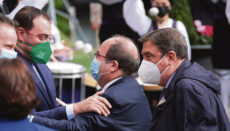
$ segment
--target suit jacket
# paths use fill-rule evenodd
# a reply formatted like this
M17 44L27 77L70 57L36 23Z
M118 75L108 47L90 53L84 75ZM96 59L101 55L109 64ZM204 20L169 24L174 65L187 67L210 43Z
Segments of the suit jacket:
M67 118L66 114L65 107L61 107L61 106L57 104L56 99L56 89L52 75L48 67L44 64L31 63L26 59L22 55L21 53L17 51L18 53L18 55L17 56L23 60L29 69L32 76L34 80L36 88L36 97L40 99L40 103L35 109L33 112L34 116L35 115L52 118L54 117L57 119L65 119ZM36 67L37 71L39 74L46 87L44 88L38 76L34 70L33 68L33 64ZM55 112L59 112L59 116L57 116ZM55 109L54 111L50 109Z
M1 131L55 131L53 130L43 126L39 125L38 124L29 122L30 121L26 118L18 120L0 119L0 123Z
M126 77L120 79L114 83L106 90L102 96L106 98L110 103L112 105L112 109L110 111L110 115L106 117L97 114L93 112L81 114L77 116L73 119L68 121L66 120L56 120L47 118L39 117L34 117L33 121L47 126L53 128L60 130L89 131L122 131L120 130L127 131L141 131L139 130L145 131L149 130L150 123L151 119L151 113L148 102L144 93L143 89L137 82L134 78Z

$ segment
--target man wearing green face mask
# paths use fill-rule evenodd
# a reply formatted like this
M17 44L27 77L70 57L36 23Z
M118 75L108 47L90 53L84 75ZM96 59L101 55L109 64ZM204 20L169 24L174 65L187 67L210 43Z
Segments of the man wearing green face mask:
M46 13L36 8L29 6L23 8L15 15L14 20L18 21L19 25L17 29L17 33L18 41L16 47L18 53L18 57L22 58L30 70L36 85L36 94L38 98L40 98L41 103L34 109L33 115L37 115L45 117L53 118L58 119L70 119L79 113L93 111L106 116L110 113L109 112L108 108L111 108L111 106L106 99L99 96L103 92L100 92L90 97L83 101L69 105L65 106L58 105L56 101L56 91L52 75L50 71L46 65L45 65L49 59L51 54L51 50L49 41L51 40L51 21Z

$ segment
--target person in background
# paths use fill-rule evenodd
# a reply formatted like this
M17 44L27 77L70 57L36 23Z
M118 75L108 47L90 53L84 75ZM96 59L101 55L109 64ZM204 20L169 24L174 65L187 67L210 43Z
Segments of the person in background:
M32 110L39 102L40 101L36 98L35 91L35 85L29 70L25 64L21 59L13 59L1 58L0 61L0 95L0 125L1 131L53 131L50 129L42 126L35 123L31 123L27 117L30 113L31 115Z
M0 58L16 58L17 54L14 50L14 48L16 45L17 39L16 30L17 26L17 22L13 21L9 19L5 16L2 14L0 14L0 30L1 28L0 33Z
M55 22L51 22L51 29L52 39L51 43L52 55L51 59L53 60L57 60L54 58L56 58L61 61L64 60L71 60L73 57L73 49L69 47L65 46L64 45L61 41L60 33L57 27L54 23ZM6 13L9 18L13 19L16 13L21 9L26 6L32 6L41 10L46 10L48 3L49 5L49 0L12 0L5 0L3 1L4 5L4 8L7 10Z
M217 78L212 72L205 69L197 63L192 63L188 60L187 47L186 41L183 35L177 30L173 28L166 28L150 32L142 37L140 40L143 44L143 51L142 49L143 60L139 69L138 73L143 82L151 84L158 84L164 88L160 96L160 99L153 112L151 127L151 131L168 131L166 130L175 131L194 131L198 130L219 131L230 131L230 124L222 103L219 97L220 93L220 83Z
M230 61L228 60L230 55L229 51L230 49L230 36L229 38L230 30L230 25L227 18L228 14L226 14L226 2L228 1L222 0L218 0L214 5L214 25L213 24L214 29L214 33L212 47L211 51L212 65L214 69L214 70L218 77L221 83L221 98L224 105L226 111L230 120L230 114L229 110L230 106L229 102L230 96Z
M227 17L229 25L230 23L230 1L228 0L226 2L226 6L225 13Z
M213 9L214 11L213 1L216 1L214 0L191 0L193 1L189 1L189 5L191 12L194 23L196 30L199 34L199 35L204 36L213 37Z
M148 131L149 129L151 118L151 113L148 102L142 87L141 87L133 76L135 75L138 69L140 60L137 48L133 42L128 38L123 36L117 35L108 39L101 44L91 64L91 73L93 77L97 81L104 91L103 97L107 99L111 104L113 108L110 110L110 114L106 117L93 113L86 113L79 115L73 119L68 121L64 120L58 120L39 117L34 117L32 121L60 130L86 131L86 130L90 131L94 130L95 131Z
M99 30L99 37L101 42L102 42L116 34L118 34L126 36L132 39L137 45L138 39L139 37L137 33L129 27L125 21L123 8L126 1L127 0L100 0L100 2L102 6L102 22L101 24L95 23L91 21L91 28L95 30Z
M126 0L124 4L123 11L125 13L123 13L125 20L126 23L130 26L132 30L136 31L139 35L140 36L142 36L152 30L160 29L165 28L171 28L169 27L175 28L182 33L186 40L187 48L188 52L187 50L189 61L191 58L191 48L188 36L188 34L184 25L181 21L175 20L171 18L170 19L169 13L172 7L172 0L152 0L152 6L157 8L158 10L158 12L156 16L154 16L154 20L153 20L146 15L144 8L143 2L140 0ZM142 47L138 47L141 49L142 49Z
M51 73L49 69L46 65L50 57L51 53L51 49L49 41L51 40L51 21L46 13L34 7L30 6L23 7L15 16L14 19L19 23L19 27L17 29L17 37L18 39L16 49L18 53L18 57L22 59L25 62L31 73L35 82L36 90L36 96L41 100L40 104L36 106L35 110L32 115L37 115L45 117L54 117L58 119L71 119L76 115L83 112L94 111L100 114L107 116L109 112L108 108L111 108L111 106L106 99L98 96L104 92L100 92L80 102L72 104L65 106L58 105L56 101L56 90L53 78Z

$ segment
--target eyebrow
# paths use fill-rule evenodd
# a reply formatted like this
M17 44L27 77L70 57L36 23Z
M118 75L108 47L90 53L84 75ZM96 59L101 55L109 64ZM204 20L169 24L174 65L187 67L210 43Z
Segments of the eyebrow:
M149 52L145 52L141 55L149 55L154 57L155 55Z
M3 45L12 45L16 44L16 42L6 41L2 41L3 43Z
M38 34L38 36L47 36L48 37L52 35L50 34L51 35L45 34Z

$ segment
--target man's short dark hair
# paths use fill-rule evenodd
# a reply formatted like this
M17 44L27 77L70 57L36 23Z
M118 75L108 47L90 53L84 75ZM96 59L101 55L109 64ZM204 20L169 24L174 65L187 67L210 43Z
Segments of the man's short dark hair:
M36 17L41 16L45 17L46 19L50 21L50 19L48 15L46 13L39 9L31 6L27 6L25 7L20 10L19 11L15 16L14 19L15 20L19 23L19 27L22 27L26 29L26 30L30 30L32 29L34 25L33 26L33 21Z
M150 32L145 35L138 40L143 43L147 41L149 41L156 45L159 49L161 52L163 56L162 57L170 51L174 51L179 59L181 59L188 58L187 47L188 49L186 42L185 37L177 30L173 28L164 28L166 29L161 29Z
M11 20L6 16L5 15L0 13L0 24L4 23L5 24L9 25L15 28L15 30L18 26L18 23L16 21L12 20Z
M112 44L107 52L106 57L106 58L110 60L114 60L118 61L119 66L118 68L122 70L125 76L130 76L134 75L137 71L139 67L140 62L139 55L137 59L133 57L135 57L136 56L132 56L130 52L126 51L124 47L122 46L126 43L121 43L125 41L122 41L116 40L116 43ZM133 44L133 41L127 37L119 35L112 36L114 37L119 37L127 40L132 42Z

